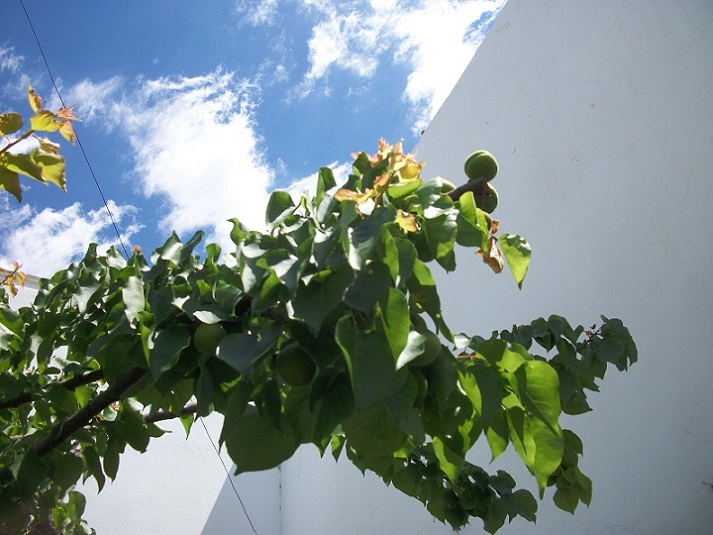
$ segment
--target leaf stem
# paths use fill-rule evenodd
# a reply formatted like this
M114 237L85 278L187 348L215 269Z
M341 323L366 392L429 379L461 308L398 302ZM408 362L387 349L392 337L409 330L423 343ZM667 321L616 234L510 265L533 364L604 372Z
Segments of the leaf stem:
M10 148L27 138L34 134L34 130L30 129L24 133L18 138L4 146L0 150L0 154L7 152Z

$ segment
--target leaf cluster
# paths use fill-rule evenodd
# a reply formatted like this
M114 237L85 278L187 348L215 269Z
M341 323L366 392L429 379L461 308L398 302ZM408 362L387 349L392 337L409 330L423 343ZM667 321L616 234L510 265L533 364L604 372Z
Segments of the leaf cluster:
M42 282L33 305L14 311L0 304L0 519L9 519L19 504L30 504L39 519L53 514L61 524L76 525L81 515L74 490L76 481L93 478L101 490L107 477L115 479L126 446L142 451L163 431L155 424L167 418L180 418L188 434L195 419L216 411L226 416L220 439L240 472L269 469L290 458L301 444L314 444L322 453L345 458L423 503L434 516L458 529L477 516L491 533L516 516L535 521L538 501L503 471L491 474L468 460L468 453L479 438L487 441L494 460L511 444L536 480L540 492L553 485L555 504L568 511L591 500L591 481L577 468L583 447L577 435L559 426L560 413L577 414L588 411L585 390L595 391L610 362L622 370L636 360L636 347L621 321L604 318L600 329L573 328L557 315L484 338L452 332L446 322L430 264L435 263L449 271L456 269L455 245L473 247L492 260L499 244L518 284L522 283L530 256L529 244L518 235L496 235L499 223L476 206L471 190L449 195L442 179L422 180L420 162L382 141L376 155L356 154L351 176L339 186L330 168L320 169L315 195L294 200L287 192L274 191L266 209L267 232L251 231L234 218L231 236L235 249L225 253L213 243L197 254L202 232L183 243L175 234L147 260L138 249L128 261L113 249L101 256L92 245L83 259Z
M22 187L20 181L20 174L29 177L43 184L53 183L66 192L65 160L59 153L60 146L46 137L39 137L37 133L47 133L58 132L68 141L74 143L76 136L72 122L77 120L72 111L73 106L62 108L55 112L43 108L43 100L28 83L28 102L34 114L29 118L29 128L20 134L24 124L21 114L14 112L0 113L0 135L6 142L0 149L0 188L10 193L21 203L22 197ZM29 139L35 139L29 149L17 151L19 144Z

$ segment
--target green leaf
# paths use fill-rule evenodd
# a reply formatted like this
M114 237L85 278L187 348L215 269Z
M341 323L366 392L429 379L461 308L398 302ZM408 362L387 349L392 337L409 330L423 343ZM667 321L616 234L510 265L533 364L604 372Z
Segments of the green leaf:
M163 373L172 368L176 363L183 349L189 346L191 342L191 335L188 329L185 325L173 324L166 328L155 333L153 339L153 347L150 351L148 360L149 368L154 378L157 378Z
M273 191L268 201L265 215L265 219L270 229L274 229L276 227L288 216L294 211L295 206L291 196L287 191Z
M460 245L468 247L477 247L484 250L488 250L488 242L489 232L487 224L487 220L483 211L477 207L474 200L473 193L469 191L463 194L458 201L459 207L457 222L457 231L456 240Z
M0 161L0 188L10 193L16 198L18 202L22 202L22 191L18 173L10 170L3 166Z
M501 403L504 395L502 386L500 376L496 371L489 367L481 365L471 365L464 371L459 374L460 383L467 396L473 405L474 409L480 417L483 426L487 428L496 416L501 413L502 408Z
M18 131L23 125L22 118L20 114L13 112L9 112L0 114L0 135L9 135L14 133Z
M281 325L275 322L268 331L260 337L253 334L235 333L229 334L223 338L218 346L216 354L218 358L231 366L242 374L245 374L249 372L251 364L271 350L281 334Z
M47 467L41 457L30 448L25 454L19 467L16 478L16 485L17 491L21 496L25 497L30 495L37 491L43 483L47 475Z
M83 445L82 450L82 456L87 473L93 476L97 484L98 490L101 491L105 483L105 477L102 469L98 452L94 446L87 445ZM88 476L86 473L83 481L86 481Z
M435 218L428 218L423 220L423 231L426 236L429 249L432 254L440 265L448 271L456 270L455 257L453 250L456 238L456 233L457 225L455 212L450 212L436 216Z
M451 484L456 485L460 470L466 460L463 457L450 449L439 437L433 437L433 443L434 451L438 460L439 465L441 469L446 475L451 483Z
M409 182L390 185L386 191L387 196L395 203L417 190L423 185L423 181L419 179L407 181Z
M241 417L228 419L226 415L224 426L224 440L228 453L236 466L236 474L252 471L268 470L275 467L292 456L299 445L297 441L285 434L268 419L262 417L255 407L248 406Z
M363 410L346 419L342 426L349 445L356 450L358 457L375 457L391 454L402 447L406 439L405 433L398 428L385 406L382 402L375 402Z
M498 242L502 250L508 265L520 289L527 272L532 252L530 246L526 240L519 235L503 234L498 238Z
M378 331L363 332L355 326L351 317L345 316L338 321L336 329L336 340L342 350L348 369L356 402L357 410L364 409L372 403L390 394L398 389L405 379L406 375L397 373L395 367L395 361L385 335Z
M134 322L138 317L140 312L145 311L146 303L144 293L144 285L142 280L135 276L130 276L127 280L122 291L122 295L125 307L125 313L130 322Z
M321 167L318 174L317 182L317 186L315 198L315 206L319 206L323 199L326 192L337 186L332 170L328 167Z
M395 359L400 355L407 343L410 327L409 312L407 299L404 293L394 288L389 288L388 293L388 298L381 304L377 306L377 318L379 318L382 327L391 348L391 352Z
M381 230L384 225L393 223L395 216L395 209L392 207L376 207L370 215L352 227L349 235L348 252L347 250L349 264L357 271L363 269L372 258L377 246L380 241Z
M386 300L389 294L389 290L391 286L391 277L387 266L382 263L376 262L372 262L356 273L356 277L345 293L343 298L345 303L354 309L364 312L371 312L377 302Z
M307 285L300 285L292 299L292 304L295 318L300 319L306 323L315 335L319 333L324 320L343 300L344 294L354 279L354 272L347 268L334 271L326 270L318 273L312 277Z

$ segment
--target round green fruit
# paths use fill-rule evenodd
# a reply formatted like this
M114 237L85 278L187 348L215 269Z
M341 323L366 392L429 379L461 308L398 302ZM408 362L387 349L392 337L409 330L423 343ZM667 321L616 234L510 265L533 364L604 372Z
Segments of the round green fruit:
M288 384L294 386L301 386L309 384L314 376L316 369L315 363L306 351L300 347L297 343L293 342L286 345L278 352L276 359L276 369L281 378Z
M434 362L440 353L441 351L441 342L439 337L431 331L427 331L422 333L426 338L424 344L424 349L423 353L411 361L412 364L416 366L426 366Z
M497 173L498 169L498 165L496 160L490 152L484 150L480 150L471 154L465 161L464 168L466 174L469 180L473 180L484 177L487 182L493 179Z
M194 334L194 346L202 353L215 354L216 349L222 339L226 336L227 332L223 326L218 323L216 324L202 324L198 326Z
M498 195L496 190L492 185L488 183L482 192L474 192L474 200L477 207L489 214L494 211L498 204Z

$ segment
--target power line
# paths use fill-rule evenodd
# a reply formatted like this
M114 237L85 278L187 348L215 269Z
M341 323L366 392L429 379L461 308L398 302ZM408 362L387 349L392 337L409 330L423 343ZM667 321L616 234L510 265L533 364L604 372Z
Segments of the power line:
M82 145L77 132L75 131L76 140L88 168L108 213L113 227L126 257L130 257L124 244L119 230L104 194L101 188L85 151ZM250 517L243 501L234 483L229 471L222 458L219 451L212 438L202 418L199 418L208 438L220 461L228 478L228 479L254 534L259 535ZM60 91L56 83L47 59L37 33L26 9L23 0L19 0L37 44L52 84L59 99L63 107L67 108Z
M249 523L254 534L259 535L248 513L243 501L240 496L229 471L221 456L220 455L219 451L210 435L202 417L198 417L207 435L210 442L218 456L219 459L224 469L229 481L238 500Z
M119 229L100 185L82 144L78 133L75 129L75 135L77 144L89 170L93 180L98 190L108 214L113 227L116 233L120 244L126 257L130 257L123 241ZM67 108L62 97L53 75L39 38L28 12L25 7L23 0L19 0L37 44L39 50L52 84L59 99L63 107Z

